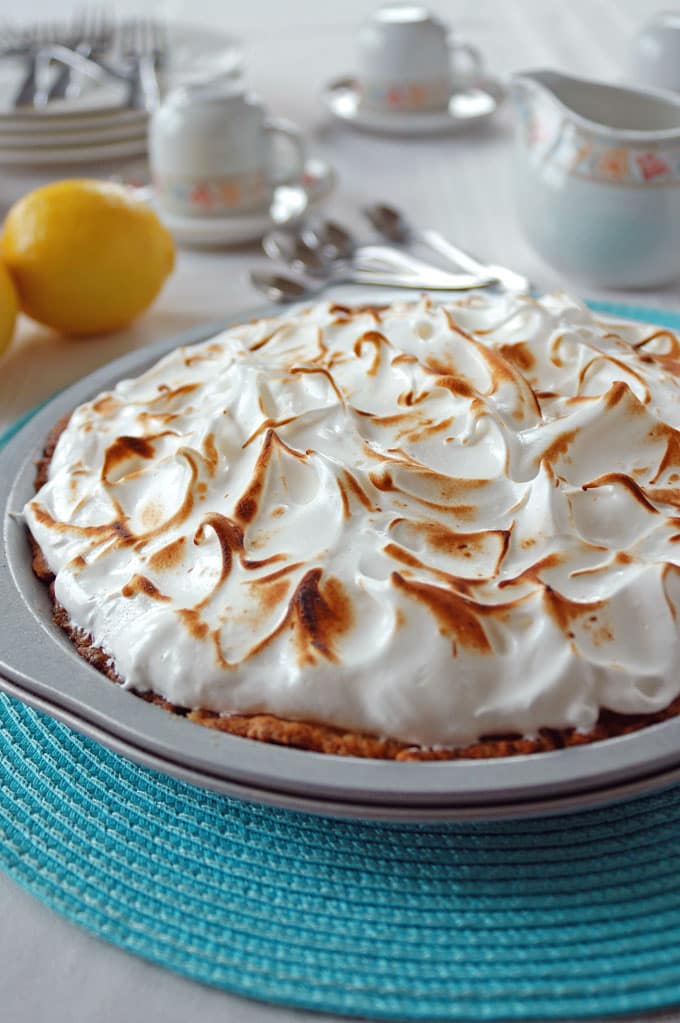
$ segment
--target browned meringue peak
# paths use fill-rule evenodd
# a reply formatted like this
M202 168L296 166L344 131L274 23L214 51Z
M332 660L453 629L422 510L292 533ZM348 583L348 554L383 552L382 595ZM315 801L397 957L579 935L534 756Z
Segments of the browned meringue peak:
M245 713L260 711L349 727L425 744L466 742L492 732L532 734L541 726L590 728L601 705L622 711L659 710L680 692L677 622L680 508L680 344L666 330L599 323L584 307L563 295L543 300L477 297L449 307L423 301L357 310L323 304L283 317L237 326L207 343L172 353L146 373L76 410L56 449L48 481L24 513L56 576L56 595L74 620L109 654L128 685L157 691L176 704Z

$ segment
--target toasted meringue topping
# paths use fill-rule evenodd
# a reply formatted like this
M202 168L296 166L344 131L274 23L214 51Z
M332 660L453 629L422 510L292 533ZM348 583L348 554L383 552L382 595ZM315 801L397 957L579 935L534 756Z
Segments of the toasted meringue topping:
M450 307L422 302L356 310L322 303L290 316L234 327L211 341L171 353L143 375L76 409L54 452L47 482L25 509L25 519L56 576L55 593L75 625L91 635L129 687L159 693L175 704L227 713L264 713L336 725L425 745L457 745L493 734L535 734L541 727L591 729L602 707L629 714L662 710L680 691L680 341L666 330L598 322L585 307L561 294L539 301L517 297L477 298Z

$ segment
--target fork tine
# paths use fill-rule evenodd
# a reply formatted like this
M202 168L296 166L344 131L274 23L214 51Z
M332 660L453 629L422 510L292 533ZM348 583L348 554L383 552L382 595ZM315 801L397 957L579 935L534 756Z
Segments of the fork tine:
M145 51L147 55L153 55L155 46L155 30L156 24L155 20L147 17L145 25Z
M160 58L164 56L167 50L168 42L168 31L166 21L157 21L153 20L153 48L157 56Z
M136 41L136 52L139 57L147 52L147 22L145 18L139 18L137 22Z
M76 9L72 12L69 31L72 45L75 46L85 38L88 31L88 10Z
M148 19L144 18L140 18L138 25L138 53L141 55L147 55L149 52L149 40L150 36Z
M114 19L103 5L98 8L99 16L96 40L96 46L100 49L110 45L114 29Z
M134 53L135 23L134 19L128 18L119 25L119 44L121 52L125 57Z
M17 45L18 41L18 38L15 27L6 19L2 19L0 22L0 38L3 42L3 47L7 49Z
M104 19L104 14L103 9L99 6L95 6L87 9L87 40L91 45L96 45L102 35Z

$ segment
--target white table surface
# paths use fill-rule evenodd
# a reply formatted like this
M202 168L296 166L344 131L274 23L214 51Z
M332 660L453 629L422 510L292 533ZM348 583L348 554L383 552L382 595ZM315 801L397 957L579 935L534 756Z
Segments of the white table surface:
M436 225L460 245L527 274L539 287L570 286L535 256L523 239L514 217L509 177L511 111L503 110L495 120L457 136L406 141L355 133L326 119L318 94L325 81L352 70L356 26L375 5L371 0L289 0L279 3L262 0L169 0L165 3L116 1L116 13L146 11L222 29L242 37L249 80L273 112L297 122L307 134L310 150L334 162L340 181L327 212L361 230L360 205L374 199L392 200L423 225ZM122 1021L289 1023L307 1016L244 1001L190 982L115 949L62 920L0 875L0 1015L8 1023L112 1023ZM254 246L226 252L180 251L176 270L153 309L128 330L103 339L67 342L23 319L11 352L0 361L0 428L56 390L124 352L207 321L217 320L257 306L260 300L247 281L246 269L265 260ZM549 66L602 78L623 77L626 51L635 30L658 5L652 0L441 0L431 5L484 51L490 70L501 74L523 67ZM660 291L623 294L589 291L588 297L605 297L641 304L680 308L680 284ZM25 0L20 9L24 18L56 17L56 0ZM0 208L12 199L21 182L0 173ZM17 16L15 0L0 0L0 20ZM680 1020L673 1014L656 1019Z

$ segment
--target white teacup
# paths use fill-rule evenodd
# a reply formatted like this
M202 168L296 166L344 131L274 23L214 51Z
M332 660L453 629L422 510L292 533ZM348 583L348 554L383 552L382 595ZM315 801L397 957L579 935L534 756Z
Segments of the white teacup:
M468 43L453 41L445 24L417 3L392 3L381 6L359 31L359 53L358 84L361 91L361 102L375 109L398 112L445 109L457 84L464 78L479 72L483 64L480 52ZM465 56L465 65L459 60L459 55Z
M228 81L180 88L170 94L154 113L150 124L149 153L153 184L160 203L170 212L194 216L220 216L250 212L265 208L270 201L275 186L297 180L302 176L304 164L304 147L298 131L288 124L267 118L263 107L237 83ZM284 140L290 155L282 160L278 139Z

